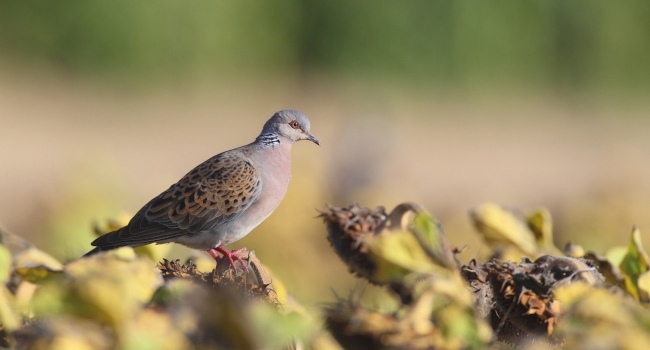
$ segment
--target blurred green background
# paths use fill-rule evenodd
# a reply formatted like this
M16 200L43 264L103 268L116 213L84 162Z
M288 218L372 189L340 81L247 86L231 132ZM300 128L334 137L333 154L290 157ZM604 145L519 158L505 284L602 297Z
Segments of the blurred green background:
M221 151L252 141L269 115L282 108L297 108L312 118L312 132L322 140L322 147L300 142L293 150L293 180L285 201L266 222L230 249L246 244L305 302L332 300L331 288L343 295L357 284L331 251L317 213L326 203L342 206L357 202L365 206L385 205L388 209L405 200L425 204L442 222L453 245L469 245L461 259L481 257L483 244L476 238L466 210L489 200L524 210L546 205L554 215L558 247L570 240L601 252L626 243L633 224L639 224L642 233L650 232L650 118L650 3L597 1L454 2L448 1L373 1L195 2L69 1L65 3L7 0L0 4L0 224L60 258L73 259L90 248L92 222L133 212L200 162ZM185 257L189 252L175 248L170 257Z

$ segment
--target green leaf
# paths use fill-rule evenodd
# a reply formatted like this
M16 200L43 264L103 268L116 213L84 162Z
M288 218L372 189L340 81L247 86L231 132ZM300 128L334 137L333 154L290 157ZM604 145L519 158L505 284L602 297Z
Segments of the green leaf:
M451 268L456 268L456 262L450 245L439 223L432 216L425 212L421 212L416 215L413 221L412 227L412 231L419 240L426 252L441 265Z
M643 250L639 229L635 226L633 230L628 250L619 266L623 274L625 287L628 293L632 295L636 300L646 302L650 300L642 300L639 291L638 280L641 275L648 271L650 259L644 249Z
M413 221L413 227L417 235L422 238L427 247L433 250L440 249L441 243L439 238L441 234L441 229L437 222L429 215L425 213L418 213Z

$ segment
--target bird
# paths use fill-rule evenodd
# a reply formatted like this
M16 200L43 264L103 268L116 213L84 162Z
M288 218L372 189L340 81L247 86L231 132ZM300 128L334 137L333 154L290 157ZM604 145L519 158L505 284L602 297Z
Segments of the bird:
M192 169L177 182L144 205L131 219L127 225L115 231L100 236L90 244L96 247L84 255L85 257L104 251L126 246L135 247L148 244L178 243L194 249L205 250L217 261L220 253L227 259L232 269L236 270L234 262L238 261L247 271L246 266L237 254L240 250L226 250L224 246L241 239L266 219L278 206L286 194L291 176L291 148L296 141L307 140L320 146L320 141L310 133L310 122L307 116L296 110L282 110L275 113L264 125L261 132L252 143L217 154Z

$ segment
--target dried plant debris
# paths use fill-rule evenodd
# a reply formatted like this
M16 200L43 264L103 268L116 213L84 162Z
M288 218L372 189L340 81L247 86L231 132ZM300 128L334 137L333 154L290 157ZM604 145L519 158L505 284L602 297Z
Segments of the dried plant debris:
M387 218L387 214L384 207L378 207L374 210L360 207L357 205L352 205L345 208L341 208L329 206L328 208L329 212L322 213L321 216L326 224L328 232L327 238L337 254L348 266L351 273L369 280L374 281L376 265L367 255L369 248L368 243L380 232L383 225Z
M231 289L244 296L246 300L254 300L258 299L265 300L274 306L281 307L278 297L272 286L272 282L264 267L254 254L244 249L238 253L242 259L247 264L250 273L246 274L242 273L238 274L233 273L226 261L221 261L213 271L207 272L202 272L198 270L196 264L189 261L182 265L178 259L173 261L164 259L158 264L158 268L161 272L164 279L169 280L175 278L184 279L208 288L211 290L222 288Z
M564 254L569 257L582 258L588 260L597 267L598 271L603 275L607 284L616 285L622 288L625 288L624 279L624 275L619 266L610 258L597 252L591 251L585 252L584 248L577 244L569 242L565 246L563 250ZM619 249L618 250L625 254L625 250ZM617 261L623 260L623 256L622 255Z
M590 261L582 259L554 257L546 255L539 258L533 262L524 257L519 265L513 262L493 259L481 265L474 260L461 268L462 273L474 294L475 304L481 316L488 318L498 339L512 345L520 345L539 337L552 334L561 313L560 305L553 297L553 292L556 288L580 281L593 286L603 286L604 278ZM560 341L550 336L550 342Z
M486 322L476 314L472 304L472 297L459 273L457 261L440 225L435 218L415 203L402 203L394 208L388 215L382 207L375 210L360 207L355 205L345 208L329 207L329 212L322 215L328 229L328 238L337 254L349 267L351 272L375 284L385 285L398 295L400 303L396 312L368 309L353 301L342 301L325 309L325 322L332 335L346 348L424 349L437 348L454 349L479 348L488 342L492 334Z
M329 207L329 212L321 214L328 229L328 239L337 254L348 266L352 273L378 285L401 283L424 274L440 274L458 270L458 265L452 248L447 240L441 227L437 220L419 205L407 202L398 205L388 215L383 207L373 210L353 205L346 208Z
M639 305L650 301L650 258L643 248L638 230L634 228L628 247L614 247L605 254L587 253L578 245L568 245L563 253L553 245L551 216L545 208L522 216L492 204L483 206L472 214L478 230L494 248L505 253L484 263L474 260L458 269L454 250L450 247L438 222L418 205L404 202L387 215L383 208L372 210L355 206L344 208L331 207L322 216L328 228L328 238L334 249L354 274L397 292L401 302L393 312L368 309L350 301L343 301L325 309L325 323L334 336L345 348L483 348L492 339L491 347L506 345L520 347L535 345L555 348L565 346L574 348L583 343L593 345L618 344L610 348L639 349L631 339L637 338L640 345L650 344L649 313ZM452 283L457 276L462 276L460 283ZM464 291L473 293L463 299Z
M602 254L592 251L585 253L581 247L574 244L565 246L565 252L572 254L582 254L582 257L592 262L604 277L606 283L618 287L642 304L646 304L650 303L650 259L643 246L639 229L635 226L633 228L629 243L627 247L622 246L609 248L606 253ZM614 293L622 290L614 289Z
M624 286L624 277L622 273L620 268L609 260L604 256L596 252L590 251L585 254L583 258L590 261L597 266L598 269L604 277L607 283L613 285Z

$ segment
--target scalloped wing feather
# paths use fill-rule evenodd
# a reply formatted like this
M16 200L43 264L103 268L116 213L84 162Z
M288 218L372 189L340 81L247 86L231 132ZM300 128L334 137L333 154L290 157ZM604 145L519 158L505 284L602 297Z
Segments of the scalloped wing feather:
M260 176L248 160L238 153L230 152L212 157L192 170L175 184L145 205L132 219L126 227L98 238L91 245L107 248L128 245L136 245L152 243L170 239L190 233L209 231L243 213L257 198L261 190Z

